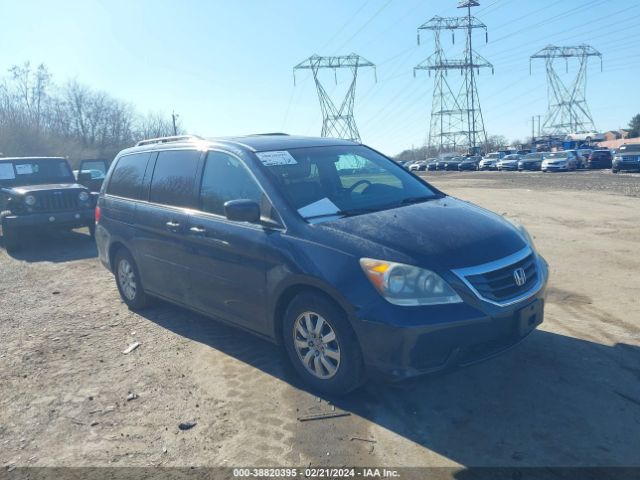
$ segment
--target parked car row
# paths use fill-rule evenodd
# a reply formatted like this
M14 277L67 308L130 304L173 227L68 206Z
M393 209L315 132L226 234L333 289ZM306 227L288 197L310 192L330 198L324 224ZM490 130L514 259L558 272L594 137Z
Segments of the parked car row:
M477 156L445 156L441 158L430 158L422 161L412 162L400 162L401 166L411 171L463 171L484 170L507 171L540 171L544 172L561 171L572 171L580 169L611 169L614 173L624 170L639 170L638 159L640 152L640 145L631 144L622 146L619 152L615 153L607 149L590 149L564 150L553 152L530 152L523 150L516 153L506 153L502 151L489 153L483 157Z

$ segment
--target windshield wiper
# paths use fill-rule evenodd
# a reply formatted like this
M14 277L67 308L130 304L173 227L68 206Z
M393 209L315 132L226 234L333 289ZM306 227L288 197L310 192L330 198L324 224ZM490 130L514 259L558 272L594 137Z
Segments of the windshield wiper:
M306 220L320 218L335 216L343 216L341 217L349 216L353 216L365 214L374 212L380 210L376 208L357 208L359 209L342 210L308 216L302 217Z
M400 203L400 205L405 205L425 202L426 201L433 200L439 198L439 196L434 195L430 195L428 196L422 196L410 197L403 199Z

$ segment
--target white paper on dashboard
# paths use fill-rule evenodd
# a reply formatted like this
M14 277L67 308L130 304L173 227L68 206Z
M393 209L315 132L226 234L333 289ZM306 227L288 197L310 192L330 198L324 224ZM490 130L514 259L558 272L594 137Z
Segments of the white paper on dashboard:
M322 199L305 206L297 210L301 216L306 217L310 217L318 215L324 215L337 214L340 209L330 200L326 197Z
M263 165L268 166L291 165L296 165L297 163L293 156L287 151L268 151L266 152L257 152L256 155L262 163Z
M15 175L12 163L0 163L0 180L5 179L3 180L10 179L15 179Z
M17 164L19 165L15 165L15 167L17 174L31 174L33 173L33 169L31 164Z

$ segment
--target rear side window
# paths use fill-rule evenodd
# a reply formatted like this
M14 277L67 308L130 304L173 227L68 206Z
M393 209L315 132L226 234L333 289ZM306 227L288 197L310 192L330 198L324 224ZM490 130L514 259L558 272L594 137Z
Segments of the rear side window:
M261 204L262 192L258 184L241 161L230 155L220 152L209 152L207 157L202 179L200 194L200 210L224 216L224 203L230 200L249 199Z
M156 203L181 207L193 207L195 203L195 189L197 169L201 152L186 150L160 151L156 162L151 183L149 200Z
M119 158L110 179L106 192L107 194L134 199L142 199L142 186L144 176L150 153L140 153L123 156Z

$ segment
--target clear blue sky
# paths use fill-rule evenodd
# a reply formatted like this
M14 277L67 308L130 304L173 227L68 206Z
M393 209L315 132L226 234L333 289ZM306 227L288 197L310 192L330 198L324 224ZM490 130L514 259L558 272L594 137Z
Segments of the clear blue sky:
M416 44L416 27L434 16L457 16L457 0L182 0L96 0L39 1L25 0L3 3L2 14L0 71L27 60L35 64L42 62L49 67L57 84L72 78L133 104L139 111L178 112L187 131L210 136L276 131L318 136L322 122L313 82L308 72L298 76L296 88L293 84L292 67L312 54L333 55L355 52L377 64L378 82L364 69L359 76L355 115L363 141L389 154L426 142L433 82L424 72L413 79L412 68L433 52L433 40L424 34L421 47ZM475 37L478 52L495 65L495 76L484 70L479 77L478 86L488 134L502 134L511 139L530 136L532 115L545 114L547 101L545 67L540 60L529 75L529 56L549 43L564 45L590 43L604 55L604 73L596 59L590 65L587 97L598 129L603 130L625 127L633 115L640 112L640 49L638 39L640 4L638 0L482 0L473 13L489 26L489 43L485 45L482 33ZM335 87L332 73L326 72L327 91L339 94L346 87L347 75L340 75ZM462 46L462 35L458 35L454 46L445 34L442 42L454 55Z

